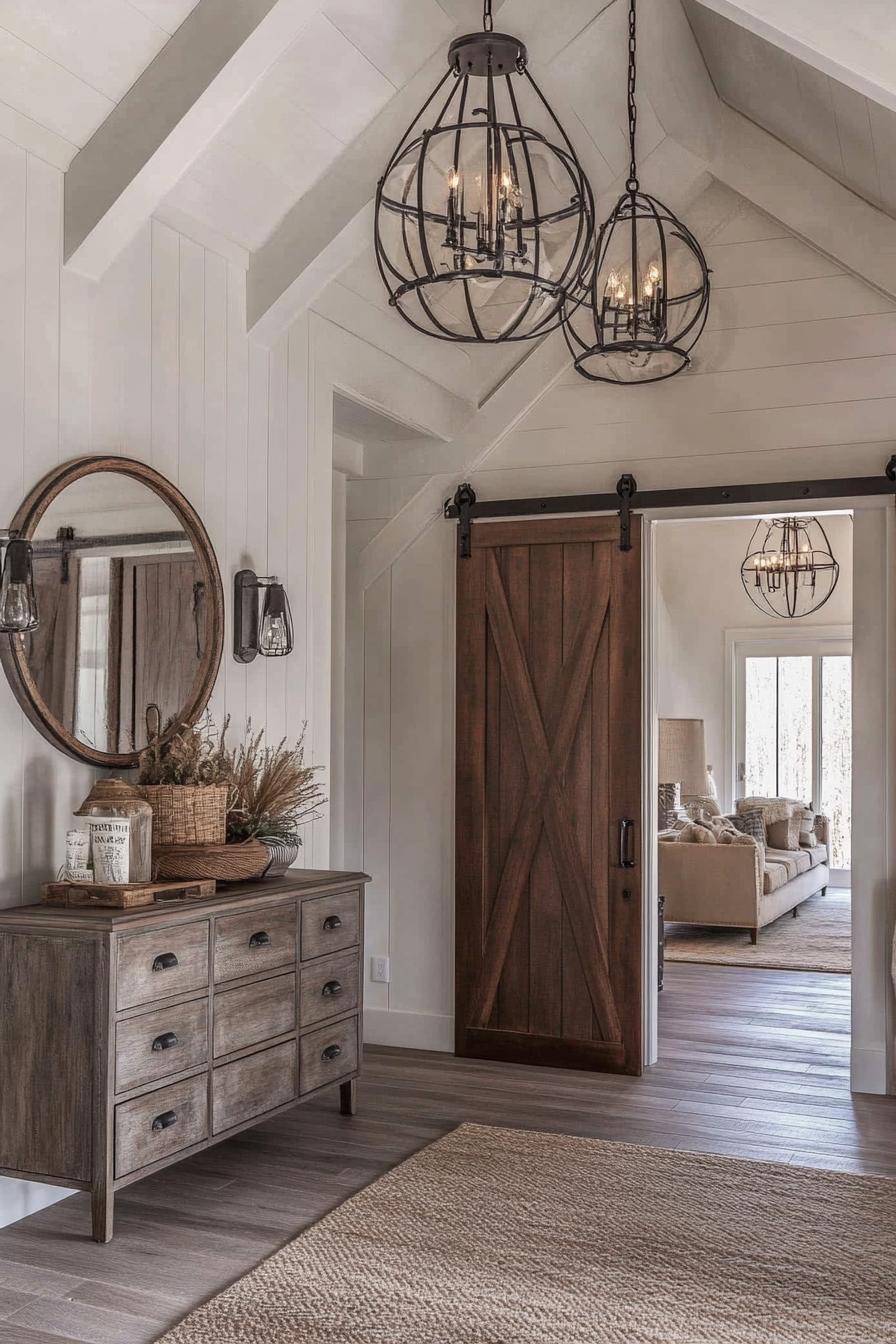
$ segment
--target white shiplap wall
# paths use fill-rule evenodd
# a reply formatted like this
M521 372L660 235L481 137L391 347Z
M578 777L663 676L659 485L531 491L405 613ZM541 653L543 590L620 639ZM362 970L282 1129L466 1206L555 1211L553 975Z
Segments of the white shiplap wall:
M273 739L297 736L306 717L311 723L311 753L318 724L330 722L325 691L312 704L312 687L325 685L311 665L329 659L328 579L325 604L313 600L307 558L315 548L309 534L309 500L318 499L331 470L316 471L309 455L308 322L300 322L270 351L249 345L245 328L245 272L156 221L146 226L97 287L62 271L62 173L0 138L0 290L4 319L0 326L0 526L6 523L33 482L60 461L88 452L109 452L145 459L174 481L197 507L209 530L222 569L228 622L222 668L211 706L217 718L229 711L237 735L249 717ZM65 828L90 783L90 772L45 743L23 716L3 678L0 685L0 906L34 899L36 883L51 876L61 861ZM230 658L230 585L234 571L244 565L285 576L293 607L298 645L289 660L259 660L247 669ZM59 1193L11 1181L0 1181L0 1225L23 1215ZM326 864L326 829L308 837L305 861ZM319 732L317 750L326 760L328 729Z
M744 205L714 238L710 251L714 289L711 322L696 352L694 371L665 384L637 389L588 385L571 370L556 382L470 476L482 499L613 490L620 472L633 469L643 488L881 473L896 444L896 304L842 270L765 215ZM366 986L368 1038L388 1044L452 1049L453 766L454 528L438 519L415 539L406 537L392 565L371 574L364 598L365 715L364 732L364 865L374 876L368 903L368 953L391 955L392 984ZM388 494L388 480L355 483L354 521L348 525L361 549L386 518L375 502Z

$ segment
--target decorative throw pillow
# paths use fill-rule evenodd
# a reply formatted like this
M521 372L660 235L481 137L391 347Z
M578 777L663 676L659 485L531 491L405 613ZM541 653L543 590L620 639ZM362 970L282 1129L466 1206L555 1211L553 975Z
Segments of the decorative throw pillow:
M794 851L800 848L801 817L796 813L787 819L773 822L766 821L767 843L770 848L781 850Z
M766 829L764 813L759 809L746 809L728 818L736 828L740 832L751 837L764 848L766 844Z
M814 809L810 807L801 807L795 810L795 814L799 819L800 823L799 842L800 847L812 847L818 843L815 831L815 821L816 815Z
M736 810L739 815L757 809L762 812L766 825L775 822L789 819L793 812L793 805L789 800L778 798L748 797L737 801Z

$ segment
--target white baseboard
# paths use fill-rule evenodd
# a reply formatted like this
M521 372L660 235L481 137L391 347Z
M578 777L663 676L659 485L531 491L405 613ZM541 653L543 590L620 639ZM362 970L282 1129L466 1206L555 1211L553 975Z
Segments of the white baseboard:
M850 1087L853 1092L886 1095L888 1090L887 1053L885 1047L873 1048L853 1048L851 1052Z
M0 1227L8 1226L31 1214L62 1200L75 1192L68 1189L9 1178L0 1177Z
M428 1014L367 1008L364 1013L364 1039L366 1043L453 1053L454 1047L454 1018L447 1015Z

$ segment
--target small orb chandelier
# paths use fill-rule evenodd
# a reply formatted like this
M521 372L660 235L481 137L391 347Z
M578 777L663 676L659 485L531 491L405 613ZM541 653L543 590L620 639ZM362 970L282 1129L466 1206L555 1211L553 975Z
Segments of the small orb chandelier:
M392 304L407 322L427 335L450 341L493 343L537 338L561 324L567 294L582 286L594 239L594 209L592 191L566 134L528 70L526 46L516 38L493 31L492 0L484 0L483 31L462 36L450 45L447 71L395 150L376 191L375 242L377 262Z
M702 333L708 315L710 284L707 262L697 239L667 206L640 190L636 158L636 0L630 0L628 82L630 168L625 190L599 232L588 283L567 305L564 328L577 371L589 380L623 384L651 383L672 377L690 364L690 352Z
M786 517L760 521L754 530L741 571L743 586L752 603L766 614L787 619L799 618L819 610L830 598L838 583L840 567L833 554L825 529L816 517Z

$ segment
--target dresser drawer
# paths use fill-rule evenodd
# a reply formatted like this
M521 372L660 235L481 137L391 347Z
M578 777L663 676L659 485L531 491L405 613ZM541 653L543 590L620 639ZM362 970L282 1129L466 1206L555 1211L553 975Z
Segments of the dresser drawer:
M358 1006L360 985L360 965L359 952L356 950L303 965L300 974L300 1026L304 1028L319 1022L356 1010Z
M357 1072L359 1055L358 1046L359 1018L353 1017L342 1022L316 1030L302 1037L300 1041L300 1093L305 1094L329 1082L334 1082L347 1075Z
M215 998L214 1027L214 1054L216 1058L296 1030L296 984L294 971L290 973L225 991L217 991Z
M118 941L117 1008L121 1010L204 987L209 983L209 927L208 920L141 933L122 935Z
M207 1075L203 1074L189 1080L164 1087L136 1100L120 1104L115 1111L115 1176L121 1177L205 1140L208 1135Z
M201 1000L164 1008L118 1023L116 1030L115 1090L119 1093L204 1064L208 1057L208 1001Z
M215 931L214 971L216 984L292 963L296 958L296 909L294 904L267 907L217 919Z
M357 889L303 902L301 909L301 957L303 961L332 953L359 944L360 916L359 893Z
M217 1134L245 1121L294 1100L297 1094L296 1080L297 1064L295 1041L291 1041L216 1068L213 1074L213 1132Z

